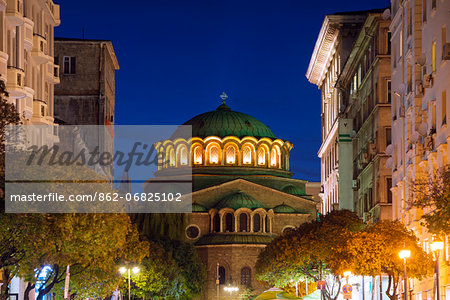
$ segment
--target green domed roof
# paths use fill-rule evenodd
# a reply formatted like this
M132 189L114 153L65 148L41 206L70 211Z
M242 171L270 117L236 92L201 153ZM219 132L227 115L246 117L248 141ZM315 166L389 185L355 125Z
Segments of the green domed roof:
M193 203L192 204L192 212L207 212L207 209L203 206L195 202Z
M227 208L238 209L242 207L246 207L250 209L263 208L263 206L261 203L251 196L243 192L239 191L237 192L236 192L226 196L219 201L215 207L218 209Z
M296 212L295 209L290 206L283 203L283 204L277 206L273 208L273 211L276 213L294 213Z
M207 112L196 116L184 123L183 125L192 125L192 136L203 138L210 136L217 136L221 138L228 136L235 136L241 138L246 136L250 136L258 138L266 137L275 139L276 137L270 128L255 118L240 112L232 111L224 102L214 111Z
M304 192L300 187L289 184L289 185L284 186L282 189L283 192L290 194L299 196L304 195L306 194Z

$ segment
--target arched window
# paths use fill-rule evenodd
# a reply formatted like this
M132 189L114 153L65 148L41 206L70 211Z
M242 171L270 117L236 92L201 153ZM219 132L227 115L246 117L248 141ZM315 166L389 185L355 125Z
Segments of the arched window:
M246 213L241 213L239 217L239 231L243 232L247 231L247 228L248 218Z
M258 165L263 165L265 164L266 156L266 152L264 148L262 147L261 146L258 150Z
M209 150L210 153L209 158L211 164L218 164L219 162L219 148L216 146L211 146Z
M202 148L200 146L196 146L194 149L194 164L202 164Z
M274 167L279 166L279 153L275 146L273 149L272 147L271 154L270 165Z
M294 227L293 227L287 226L289 227L284 228L282 232L283 235L288 234L294 231Z
M231 213L227 213L225 216L225 231L232 232L233 232L233 214Z
M223 266L220 266L218 271L219 275L219 284L225 284L226 280L225 281L226 276L225 269Z
M251 271L250 267L245 267L241 269L241 285L245 285L247 286L251 284Z
M253 231L255 232L259 232L261 229L261 218L259 214L255 214L253 217Z
M228 146L226 150L226 163L229 164L234 164L235 162L235 156L236 158L235 152L235 148L232 146Z
M180 165L187 165L188 163L187 150L186 146L181 146L179 152L180 150L179 159Z
M169 165L172 166L170 167L175 166L176 161L175 158L175 151L172 149L170 149L169 154Z
M269 233L270 231L270 223L269 216L266 216L265 219L265 232Z
M252 162L252 150L250 146L244 146L242 152L242 156L243 164L251 164Z
M213 218L213 232L220 232L220 218L218 214L216 213Z

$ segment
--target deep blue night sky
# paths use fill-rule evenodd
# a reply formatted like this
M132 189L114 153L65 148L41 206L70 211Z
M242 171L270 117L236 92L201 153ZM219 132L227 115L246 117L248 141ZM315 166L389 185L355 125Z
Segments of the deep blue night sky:
M61 6L61 24L55 31L55 36L81 38L84 27L86 39L105 39L112 40L121 69L116 72L116 124L181 124L195 115L215 109L221 102L219 96L224 89L229 96L227 103L232 109L252 115L270 127L278 137L293 142L294 148L291 152L291 170L295 173L295 177L312 181L320 181L320 164L317 154L320 144L320 94L318 88L307 81L305 75L318 33L325 15L337 12L388 7L389 1L365 0L361 1L347 0L298 1L290 0L146 0L130 1L105 0L64 0L59 2Z

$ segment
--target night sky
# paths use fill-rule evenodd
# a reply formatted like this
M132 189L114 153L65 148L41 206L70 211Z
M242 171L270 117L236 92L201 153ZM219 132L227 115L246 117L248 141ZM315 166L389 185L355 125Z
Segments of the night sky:
M103 39L112 40L121 69L116 72L116 108L115 123L120 125L135 124L181 124L197 114L216 109L221 103L220 95L224 90L229 96L227 103L232 109L252 115L270 127L277 137L291 141L294 145L291 155L291 170L295 173L294 177L314 181L320 181L320 162L316 155L320 145L320 94L318 88L307 81L305 75L316 40L325 15L337 12L388 7L389 1L365 0L361 1L349 0L296 1L292 0L156 0L121 1L115 0L66 0L57 2L61 5L61 25L55 29L55 36L81 38L84 27L85 39Z

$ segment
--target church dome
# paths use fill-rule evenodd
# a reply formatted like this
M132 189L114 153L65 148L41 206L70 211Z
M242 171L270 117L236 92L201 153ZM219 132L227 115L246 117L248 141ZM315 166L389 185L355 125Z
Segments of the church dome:
M299 196L305 195L304 191L299 187L290 184L285 186L282 189L283 192L294 195Z
M203 206L195 202L193 203L192 204L192 212L207 212L208 210Z
M276 213L294 213L296 212L295 209L290 206L283 203L283 204L277 206L273 208L273 211Z
M276 139L276 137L270 128L255 118L246 114L240 112L232 111L230 107L223 103L216 110L200 114L187 121L183 125L192 125L192 136L195 137L205 138L209 136L216 136L222 138L229 136L235 136L241 138L247 136L251 136L257 138L267 137L272 139ZM173 137L178 137L176 132Z
M261 203L250 195L240 191L236 192L226 196L220 200L216 206L217 209L219 210L223 208L231 208L235 210L238 209L242 207L246 207L250 209L263 208L263 207L262 203Z

